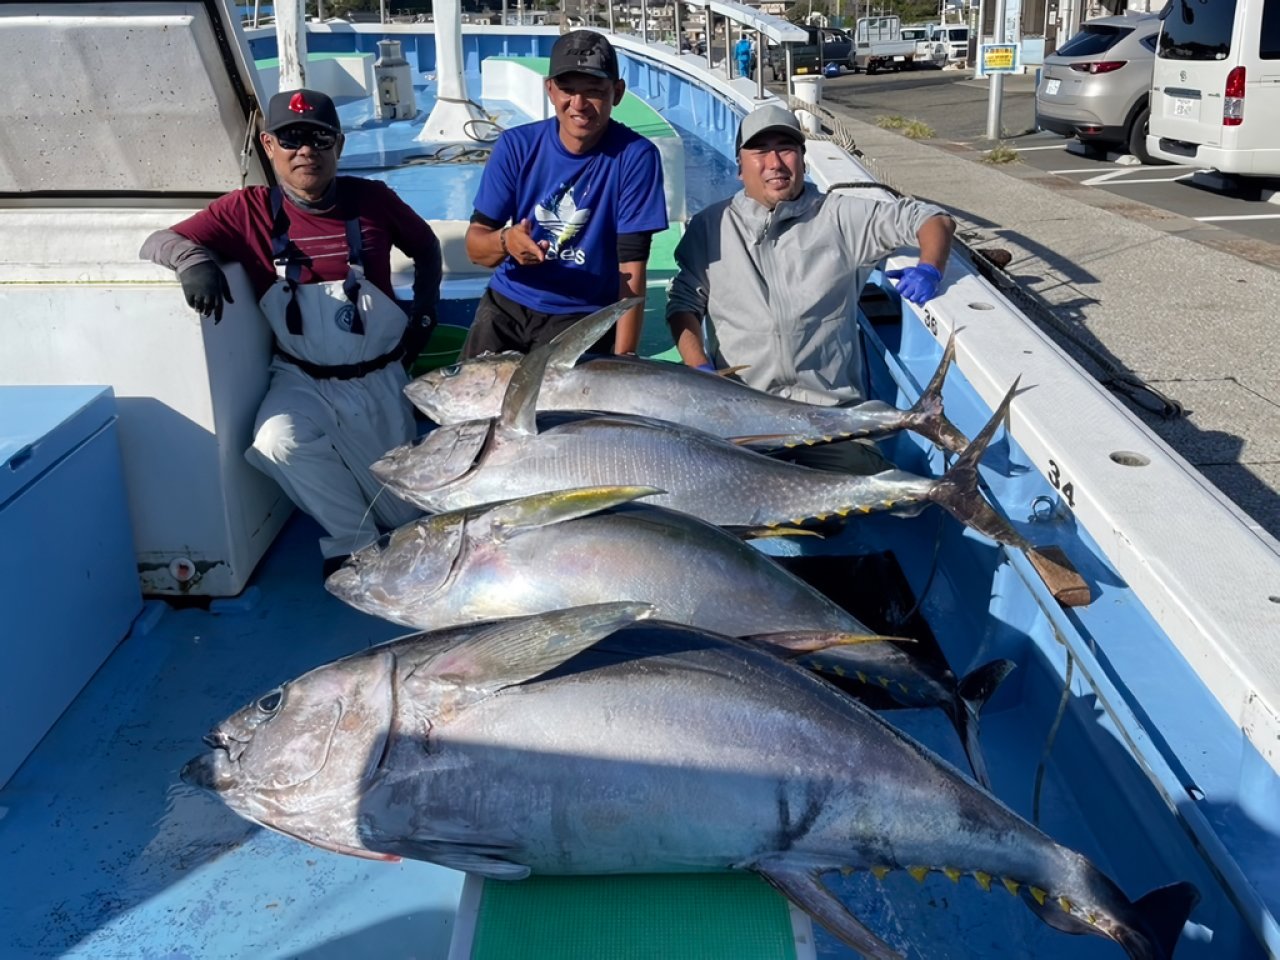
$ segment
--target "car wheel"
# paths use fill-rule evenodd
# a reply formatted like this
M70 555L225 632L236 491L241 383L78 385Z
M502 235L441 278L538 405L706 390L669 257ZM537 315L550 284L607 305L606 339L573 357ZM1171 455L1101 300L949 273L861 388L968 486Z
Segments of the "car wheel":
M1135 116L1130 126L1127 141L1128 152L1139 159L1144 164L1160 164L1164 162L1154 157L1148 152L1146 145L1150 114L1149 105L1143 107Z

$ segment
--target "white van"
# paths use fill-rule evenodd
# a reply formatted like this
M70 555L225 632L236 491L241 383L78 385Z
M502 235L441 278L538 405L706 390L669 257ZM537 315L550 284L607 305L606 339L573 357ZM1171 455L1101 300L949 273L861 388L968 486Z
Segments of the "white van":
M1238 175L1280 176L1280 2L1276 0L1172 0L1165 8L1154 68L1147 143L1150 154L1173 162Z
M936 46L941 43L945 57L946 62L969 61L969 28L963 25L953 24L936 27L932 36L932 40L935 45L935 56L937 55Z

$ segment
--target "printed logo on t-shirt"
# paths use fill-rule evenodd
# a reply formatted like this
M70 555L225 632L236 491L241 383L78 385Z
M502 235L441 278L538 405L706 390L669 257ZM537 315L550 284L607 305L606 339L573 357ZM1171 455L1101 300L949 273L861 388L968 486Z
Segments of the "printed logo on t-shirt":
M582 264L586 260L584 251L570 245L571 241L586 228L591 216L591 207L578 207L574 194L579 177L562 183L535 207L534 216L550 245L547 254L548 258Z
M340 306L334 316L334 321L338 328L346 332L351 333L356 313L354 304L347 303Z

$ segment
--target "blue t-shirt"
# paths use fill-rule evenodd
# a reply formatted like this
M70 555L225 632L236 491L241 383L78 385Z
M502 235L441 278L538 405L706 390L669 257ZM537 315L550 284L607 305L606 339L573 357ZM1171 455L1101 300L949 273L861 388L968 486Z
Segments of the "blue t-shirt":
M570 153L560 142L556 117L511 128L500 136L485 167L474 208L495 222L530 220L533 239L550 241L545 263L523 267L506 257L490 281L492 289L531 309L551 314L591 312L617 302L619 295L618 235L661 231L668 226L659 150L648 140L612 119L595 149L581 156Z

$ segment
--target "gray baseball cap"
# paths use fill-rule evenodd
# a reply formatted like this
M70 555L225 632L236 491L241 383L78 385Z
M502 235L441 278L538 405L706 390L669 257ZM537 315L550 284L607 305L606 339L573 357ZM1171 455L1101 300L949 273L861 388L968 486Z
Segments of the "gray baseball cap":
M798 143L804 145L805 135L798 119L792 111L777 103L769 103L749 113L741 122L735 144L735 152L739 151L757 137L767 133L784 133L790 136Z

